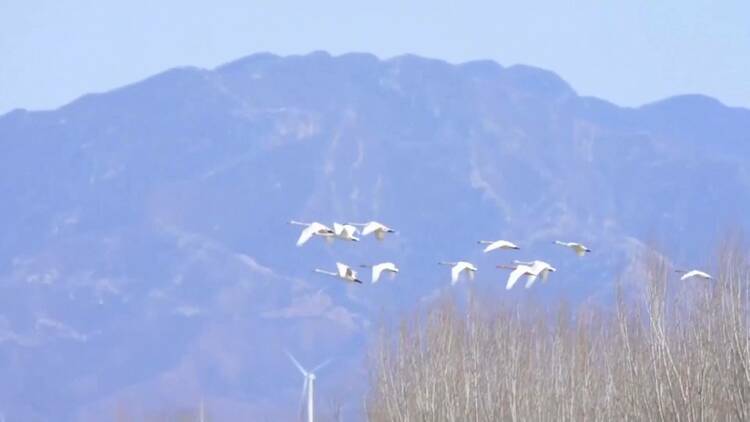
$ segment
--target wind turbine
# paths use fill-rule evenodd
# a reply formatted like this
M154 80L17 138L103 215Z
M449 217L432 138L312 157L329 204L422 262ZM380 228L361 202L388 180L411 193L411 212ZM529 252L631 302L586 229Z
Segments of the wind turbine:
M308 422L314 422L314 406L313 402L314 380L316 379L315 372L327 365L330 361L330 359L323 362L310 371L306 371L299 362L295 359L293 355L287 351L286 353L294 364L302 374L304 378L302 393L300 400L300 406L304 397L306 391L307 393L307 418Z

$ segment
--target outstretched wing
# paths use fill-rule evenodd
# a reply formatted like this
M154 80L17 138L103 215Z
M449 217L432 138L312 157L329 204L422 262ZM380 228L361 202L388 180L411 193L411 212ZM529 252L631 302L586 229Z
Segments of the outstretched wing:
M353 237L358 233L358 229L354 226L350 225L345 225L345 228L350 236Z
M485 253L495 250L504 248L507 249L513 249L517 248L517 246L511 242L504 240L498 240L488 245L484 250Z
M296 245L297 246L299 247L303 245L313 236L316 231L315 226L311 225L302 230L301 234L298 239Z
M514 285L515 285L522 275L526 273L526 269L525 269L521 266L520 266L511 272L508 278L506 285L506 290L508 290L512 289Z
M691 270L683 275L680 280L685 280L692 277L697 277L705 279L711 279L712 277L708 274L704 272L697 270Z
M453 285L457 283L461 272L464 268L464 266L460 264L459 264L452 266L451 273L451 284Z
M381 275L382 271L384 271L385 267L384 268L385 264L377 264L379 265L374 265L372 268L372 283L376 283L379 279Z
M531 287L535 282L537 278L537 276L532 274L529 274L527 281L524 287L527 289Z
M532 265L531 264L531 268L530 272L536 275L541 275L543 280L546 280L546 274L545 274L549 268L549 264L545 262L541 261L534 261Z
M342 263L337 262L336 264L337 270L339 277L344 278L346 277L350 268L346 265Z
M540 277L541 275L542 281L546 282L548 279L550 271L547 269L546 268L539 272Z
M488 253L489 252L500 248L501 246L500 242L493 242L486 246L483 251L484 253Z
M383 226L379 223L372 221L368 223L367 223L362 230L362 235L368 235L374 232Z

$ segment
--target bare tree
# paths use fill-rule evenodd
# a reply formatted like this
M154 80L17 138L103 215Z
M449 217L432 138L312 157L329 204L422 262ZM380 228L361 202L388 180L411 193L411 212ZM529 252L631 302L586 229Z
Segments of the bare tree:
M615 282L616 300L611 309L588 305L573 309L563 303L551 310L528 303L493 303L491 308L472 299L464 311L447 297L424 312L404 319L398 327L382 327L371 355L371 386L365 405L368 418L374 421L488 421L509 420L589 421L602 420L666 420L685 421L716 420L741 421L750 419L750 327L748 303L750 291L750 272L740 240L730 238L719 247L716 281L678 281L663 256L652 252L641 258L644 276L634 284Z

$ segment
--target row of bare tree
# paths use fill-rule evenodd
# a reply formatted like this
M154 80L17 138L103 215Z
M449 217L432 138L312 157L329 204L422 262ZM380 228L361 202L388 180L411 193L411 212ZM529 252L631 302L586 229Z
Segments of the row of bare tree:
M750 330L748 304L750 273L743 250L732 242L720 248L715 281L681 281L673 276L664 258L654 252L643 258L643 280L617 284L617 298L611 307L584 305L573 311L563 304L554 309L528 304L502 304L482 305L473 300L465 306L446 299L425 312L404 320L398 328L384 329L371 358L371 388L365 404L369 421L497 421L536 420L543 421L654 420L693 421L705 420L750 421Z

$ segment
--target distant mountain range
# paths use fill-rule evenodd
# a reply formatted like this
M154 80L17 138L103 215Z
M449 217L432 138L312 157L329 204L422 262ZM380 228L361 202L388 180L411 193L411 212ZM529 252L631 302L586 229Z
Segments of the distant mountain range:
M318 52L303 56L253 55L213 69L176 68L118 90L85 96L55 111L16 110L0 118L0 410L9 421L113 420L116 414L140 415L195 405L202 398L218 420L294 420L302 378L283 353L286 348L310 367L329 357L334 360L318 377L317 399L322 416L337 402L350 419L359 416L367 380L366 347L377 339L375 328L443 294L463 294L466 284L449 289L449 272L436 261L468 259L480 267L474 285L490 300L495 297L610 301L612 280L625 272L632 257L653 241L678 265L710 268L715 243L725 231L750 225L750 110L726 107L714 99L696 95L674 97L634 109L579 95L555 73L527 66L504 67L490 60L455 64L412 56L382 60L367 54L330 55ZM317 238L300 249L294 246L300 228L286 224L289 219L337 222L379 220L401 232L381 243L373 239L329 245ZM505 274L493 266L515 259L545 258L559 268L547 284L506 293L503 288ZM398 279L350 287L311 269L333 269L337 260L353 265L391 260L402 266ZM523 249L483 256L478 239L511 239ZM594 252L583 259L551 243L556 239L585 242Z

